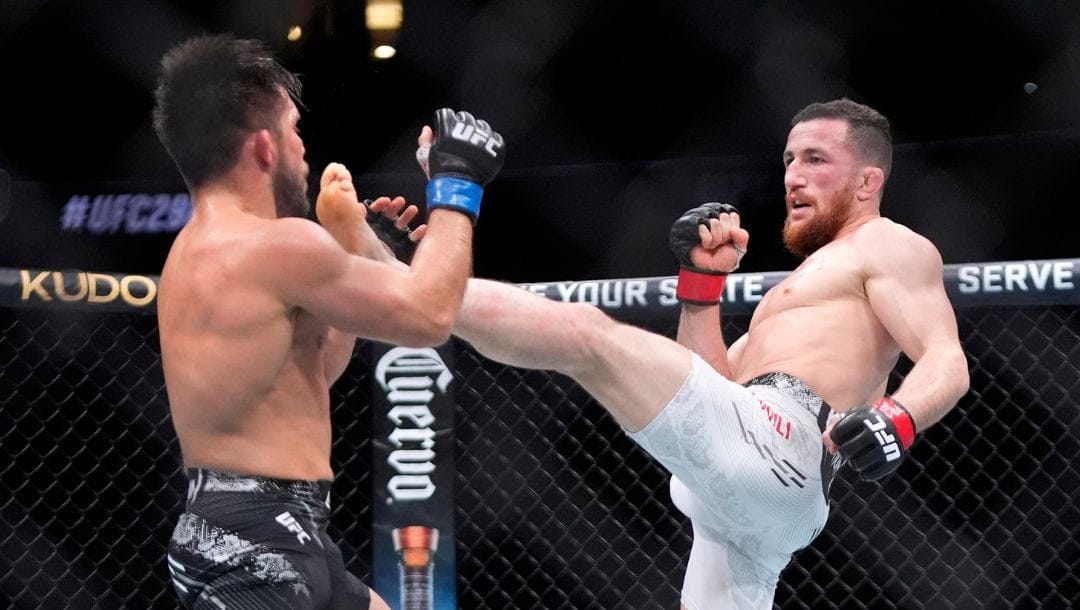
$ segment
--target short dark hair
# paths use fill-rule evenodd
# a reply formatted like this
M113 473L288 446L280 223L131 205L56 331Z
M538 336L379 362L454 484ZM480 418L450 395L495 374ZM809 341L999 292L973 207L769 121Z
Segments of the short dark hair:
M256 40L240 39L230 34L196 36L172 48L161 60L161 70L155 94L153 121L155 132L174 161L189 188L193 188L228 171L235 163L243 140L248 134L261 129L277 130L276 113L283 101L281 89L299 103L301 89L300 80L277 61L265 43Z
M889 121L884 115L870 107L853 101L847 98L809 104L797 113L792 120L791 126L814 119L835 119L845 121L849 127L849 134L848 138L860 159L876 165L881 168L886 178L890 175L892 160L892 141Z

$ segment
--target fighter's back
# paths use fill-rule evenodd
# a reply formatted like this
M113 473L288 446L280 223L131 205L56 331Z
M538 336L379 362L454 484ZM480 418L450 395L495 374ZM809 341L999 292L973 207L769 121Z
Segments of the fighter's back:
M275 250L281 232L303 219L262 219L239 213L219 212L212 218L194 218L177 237L162 272L158 306L163 365L173 421L187 465L285 478L310 479L332 477L328 462L330 438L327 383L320 350L329 328L301 309L284 303L272 284Z

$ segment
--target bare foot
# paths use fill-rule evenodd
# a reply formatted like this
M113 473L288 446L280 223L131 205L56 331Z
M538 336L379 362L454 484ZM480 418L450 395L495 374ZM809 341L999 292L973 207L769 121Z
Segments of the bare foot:
M361 226L365 221L366 208L358 202L356 191L350 173L344 165L337 163L331 163L325 168L320 181L320 190L316 202L316 215L321 225L325 228L343 245L351 242L358 233Z

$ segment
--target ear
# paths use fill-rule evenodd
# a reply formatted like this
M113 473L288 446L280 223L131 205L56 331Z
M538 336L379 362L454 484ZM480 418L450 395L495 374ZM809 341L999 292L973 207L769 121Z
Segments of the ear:
M273 166L276 161L277 153L273 138L268 129L261 129L252 136L253 140L252 144L256 161L261 169L266 170Z
M873 166L866 166L861 172L856 192L856 198L860 201L865 201L873 199L879 199L881 191L885 181L884 171L881 168Z

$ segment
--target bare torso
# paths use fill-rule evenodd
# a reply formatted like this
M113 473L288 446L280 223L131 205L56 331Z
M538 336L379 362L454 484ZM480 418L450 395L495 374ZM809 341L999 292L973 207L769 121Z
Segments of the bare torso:
M334 341L341 341L327 325L299 308L286 306L272 290L256 279L253 269L273 254L265 232L273 221L240 214L218 213L215 218L196 218L179 234L162 271L158 306L163 365L173 421L187 466L291 479L331 479L333 474L330 465L331 431L326 356Z
M865 247L874 247L871 234L882 229L891 230L898 226L885 219L877 219L848 236L830 243L811 255L794 271L766 294L756 308L747 333L732 349L732 374L737 381L744 382L766 372L785 372L804 380L838 412L864 404L883 394L888 376L895 365L901 350L871 308L866 287Z

